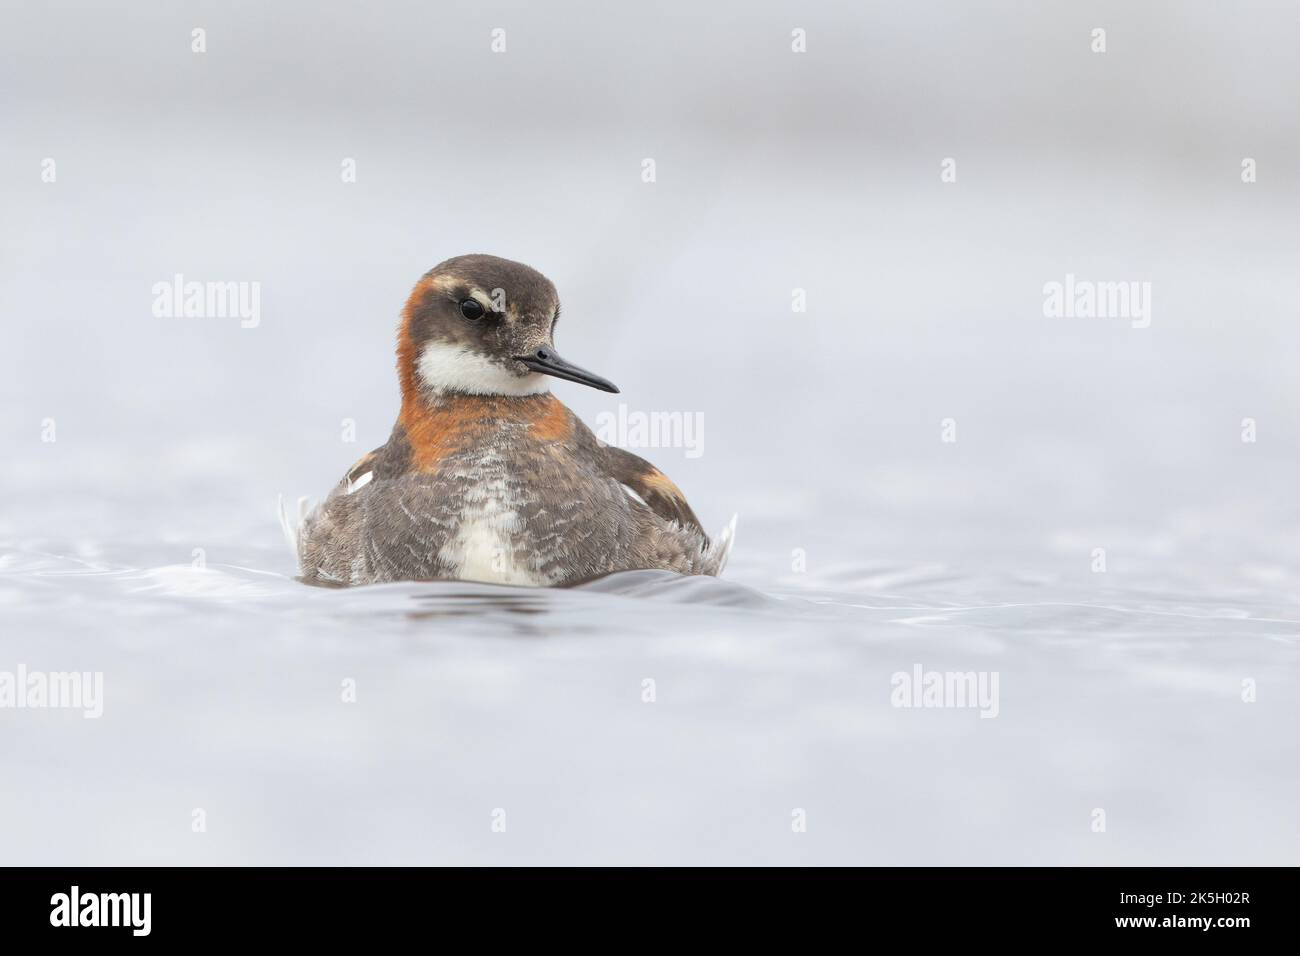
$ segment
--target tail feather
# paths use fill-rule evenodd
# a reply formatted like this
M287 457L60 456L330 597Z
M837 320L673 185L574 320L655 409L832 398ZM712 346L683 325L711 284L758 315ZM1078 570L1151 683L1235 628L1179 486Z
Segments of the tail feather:
M738 514L734 514L730 521L711 543L705 557L705 574L716 576L720 574L726 565L734 543Z
M280 525L286 541L296 561L300 561L299 542L302 519L305 515L303 508L303 502L307 499L299 499L298 508L299 516L296 523L290 516L284 500L283 495L278 495L278 514Z

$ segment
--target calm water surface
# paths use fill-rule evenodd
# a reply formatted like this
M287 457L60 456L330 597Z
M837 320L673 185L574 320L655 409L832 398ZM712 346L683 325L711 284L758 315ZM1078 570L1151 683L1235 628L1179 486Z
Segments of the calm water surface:
M200 556L177 541L131 537L157 506L126 496L115 510L84 500L86 526L116 533L60 539L13 532L0 552L1 668L103 671L104 716L49 710L0 711L6 783L0 794L0 846L11 863L1144 863L1295 862L1297 646L1300 610L1280 571L1254 567L1235 588L1153 575L999 571L1007 556L970 564L821 562L812 548L802 573L782 546L793 532L779 520L743 517L732 565L722 580L630 571L572 590L535 590L462 583L397 584L336 591L300 585L268 508L224 529ZM914 669L997 673L997 717L982 718L978 709L908 709L891 706L892 675ZM1094 809L1105 809L1106 833L1091 832ZM191 832L194 809L205 811L207 832ZM1256 683L1257 702L1242 702L1242 680ZM506 832L492 832L495 810L505 810ZM807 832L792 832L796 810L806 814Z

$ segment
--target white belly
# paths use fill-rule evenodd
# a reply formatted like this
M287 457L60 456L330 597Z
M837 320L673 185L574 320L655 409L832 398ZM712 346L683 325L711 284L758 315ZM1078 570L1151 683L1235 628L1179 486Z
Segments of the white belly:
M472 493L467 497L456 534L439 551L440 559L455 570L456 577L462 580L525 586L544 586L552 583L536 572L530 562L516 559L516 547L524 527L499 461L480 460L475 469L477 480Z

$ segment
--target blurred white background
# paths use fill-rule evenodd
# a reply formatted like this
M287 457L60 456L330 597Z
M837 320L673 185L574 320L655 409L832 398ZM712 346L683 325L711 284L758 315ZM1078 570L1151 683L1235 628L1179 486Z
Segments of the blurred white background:
M1300 9L1289 3L770 3L2 3L0 137L0 408L6 460L0 472L0 665L105 670L106 716L0 712L2 859L18 862L1294 862L1300 565L1297 219L1300 190ZM680 483L709 529L741 513L726 609L713 591L467 598L416 586L333 594L302 588L273 516L277 493L323 495L358 455L385 441L397 410L393 332L408 289L436 261L471 251L525 260L555 280L564 302L560 349L623 388L616 397L560 383L555 391L588 421L616 407L702 414L705 451L639 449ZM892 711L888 675L914 664L1002 670L1001 717ZM1151 282L1152 323L1043 316L1044 283L1079 279ZM154 317L152 286L179 273L198 281L260 282L261 321ZM525 822L493 842L487 812L509 800ZM352 710L337 703L340 678L369 676ZM1116 806L1121 827L1091 834L1089 810ZM670 684L653 708L638 699L648 673ZM810 831L791 841L790 807L809 807ZM198 805L222 822L199 836L188 825ZM1262 684L1255 705L1238 700L1244 677Z

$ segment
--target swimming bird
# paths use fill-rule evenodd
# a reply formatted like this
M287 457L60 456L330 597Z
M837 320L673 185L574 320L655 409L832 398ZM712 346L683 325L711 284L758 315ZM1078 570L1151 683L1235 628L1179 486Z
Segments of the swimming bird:
M601 442L548 388L553 377L616 393L614 384L560 357L553 342L560 310L557 290L545 276L524 264L488 255L465 255L442 262L418 280L402 311L396 346L401 408L388 441L356 462L318 507L300 515L301 526L294 528L281 506L281 517L307 582L350 585L411 580L463 580L527 586L567 586L622 570L661 569L687 574L717 575L728 559L736 518L711 542L680 489L652 464L625 450Z

